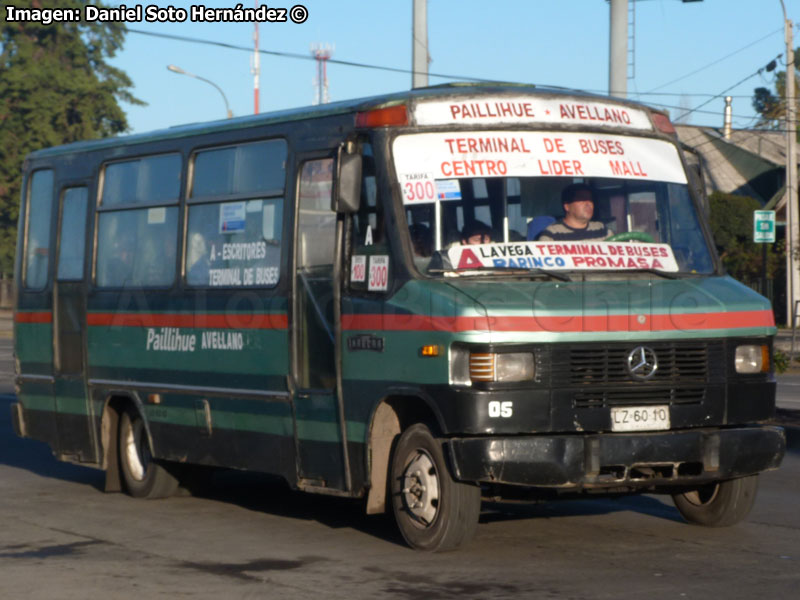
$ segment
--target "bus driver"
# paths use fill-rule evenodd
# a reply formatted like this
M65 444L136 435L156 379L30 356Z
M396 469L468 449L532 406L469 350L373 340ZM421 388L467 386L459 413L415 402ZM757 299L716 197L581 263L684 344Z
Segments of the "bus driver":
M601 221L593 221L594 206L592 189L588 185L582 184L571 184L562 191L561 198L565 216L545 228L538 237L537 241L570 241L601 240L607 238L611 233Z

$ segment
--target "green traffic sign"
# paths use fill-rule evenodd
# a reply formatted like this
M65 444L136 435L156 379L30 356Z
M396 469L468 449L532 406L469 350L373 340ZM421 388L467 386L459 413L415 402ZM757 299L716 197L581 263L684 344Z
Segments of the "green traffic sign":
M756 210L754 213L754 218L753 241L757 243L774 243L776 238L775 235L775 211L767 210Z

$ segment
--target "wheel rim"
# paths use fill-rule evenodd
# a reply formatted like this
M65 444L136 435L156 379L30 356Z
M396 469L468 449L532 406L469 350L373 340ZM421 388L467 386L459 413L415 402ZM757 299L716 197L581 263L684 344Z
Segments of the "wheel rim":
M123 451L130 474L136 481L143 481L145 477L146 471L151 459L150 453L146 438L144 434L144 428L140 419L129 421L129 425L125 431L125 436L123 442L124 447Z
M703 506L712 502L717 496L719 488L719 484L712 484L714 485L705 486L696 490L691 491L684 494L685 499L691 504L697 506Z
M428 527L435 521L439 507L439 493L440 489L439 476L432 458L424 449L417 449L413 457L404 470L402 495L405 507L408 512L419 526Z

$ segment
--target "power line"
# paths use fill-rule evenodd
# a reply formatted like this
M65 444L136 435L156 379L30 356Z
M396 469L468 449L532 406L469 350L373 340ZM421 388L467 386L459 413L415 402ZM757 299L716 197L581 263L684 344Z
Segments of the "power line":
M686 111L685 107L653 102L647 105L650 106L668 109L672 109ZM705 114L721 116L721 112L717 111L692 109L694 110L690 112L696 112L701 114ZM732 117L739 119L750 119L754 116L752 115L733 114ZM676 121L684 115L681 115L675 119ZM711 100L718 98L719 94L713 98Z
M784 30L780 28L763 37L716 60L685 75L666 83L656 87L645 93L651 93L689 77L721 62L750 47Z
M241 46L229 43L177 35L152 32L131 28L125 28L127 32L135 33L148 36L178 41L216 46L234 50L245 51L249 53L253 52L253 48ZM385 71L406 74L414 74L413 70L336 59L329 59L328 62L332 64ZM311 55L259 49L258 53L267 55L308 61L315 60ZM432 73L428 73L429 76L447 79L488 83L493 83L497 80L492 80L467 76Z
M694 112L697 112L701 107L706 105L710 103L715 99L725 94L725 93L764 71L768 67L766 66L759 69L733 85L727 88L721 92L716 96L711 98L697 107L682 114L675 120L678 120ZM781 56L779 53L775 60Z
M171 34L153 32L127 27L127 32L153 37L183 42L214 46L251 53L253 48L218 41ZM414 70L331 58L327 62L344 66L370 69L405 74L415 74ZM428 76L459 81L470 81L484 83L500 83L495 80L467 76L428 72ZM259 48L258 52L265 55L309 61L315 60L310 55L281 51L268 50ZM710 96L709 100L696 108L682 114L678 119L694 112L717 115L718 111L703 111L699 109L725 93L724 91L714 95L706 93L685 94L692 96ZM606 94L605 90L582 89L553 85L544 84L545 87L567 91L574 91ZM638 95L685 95L680 94L664 92L643 92ZM684 108L654 102L653 106L683 110ZM727 89L733 88L764 70L760 70ZM737 118L751 118L751 115L733 115ZM751 98L752 96L737 95L736 97Z

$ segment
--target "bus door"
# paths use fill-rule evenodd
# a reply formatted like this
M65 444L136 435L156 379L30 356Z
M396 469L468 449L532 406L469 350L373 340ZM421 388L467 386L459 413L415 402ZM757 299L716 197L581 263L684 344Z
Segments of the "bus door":
M84 281L84 262L87 239L88 187L84 186L64 187L60 196L57 245L57 263L54 290L53 364L55 404L57 413L58 446L61 454L77 456L80 461L95 461L91 407L86 390L84 354L86 323L86 293Z
M297 204L293 320L293 369L295 382L294 413L298 476L300 487L344 489L344 453L337 387L338 350L336 344L337 316L334 270L336 251L342 240L337 239L336 214L331 208L335 160L330 158L299 160L298 169Z

